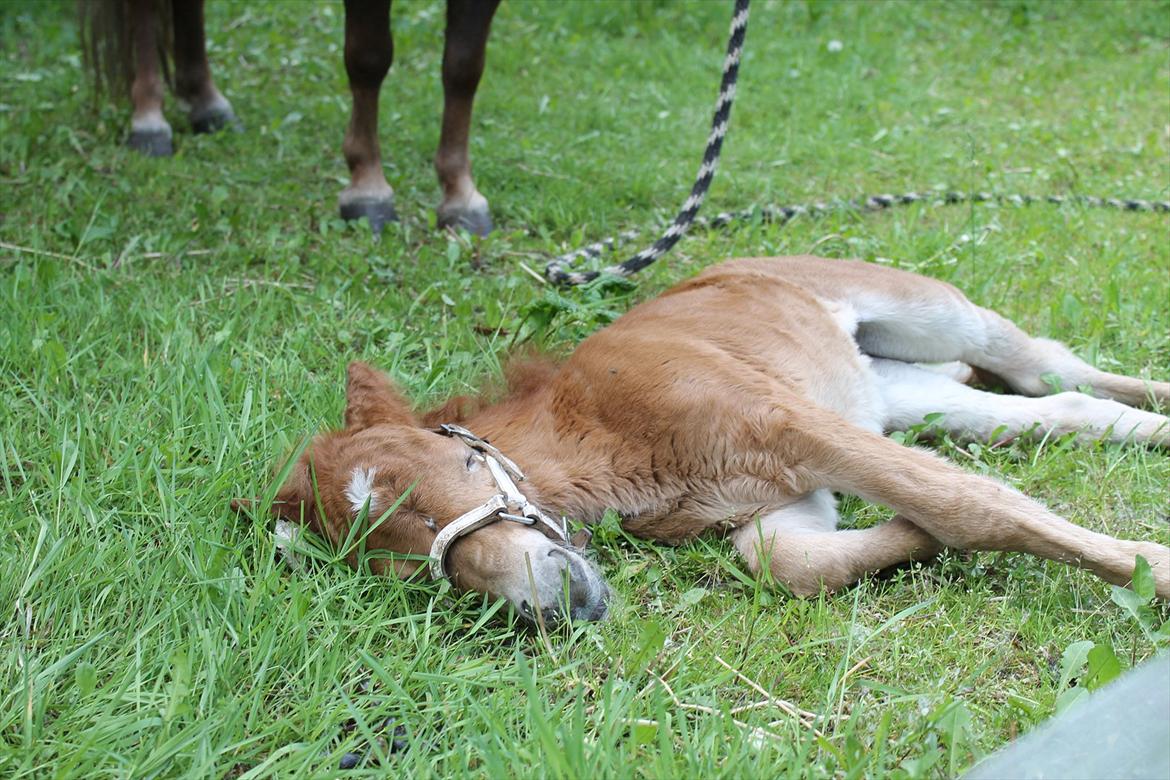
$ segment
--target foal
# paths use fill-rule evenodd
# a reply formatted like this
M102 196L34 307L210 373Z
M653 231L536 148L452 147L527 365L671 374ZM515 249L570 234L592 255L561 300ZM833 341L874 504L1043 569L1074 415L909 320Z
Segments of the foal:
M793 257L737 260L718 265L650 300L584 341L564 364L528 372L504 399L460 416L444 408L418 418L386 377L363 363L350 364L344 429L318 436L302 454L277 496L276 511L286 520L306 523L336 542L345 539L355 518L368 512L367 549L383 551L374 568L409 575L429 553L433 575L451 577L456 586L507 599L528 618L601 618L608 593L599 573L549 515L595 522L612 507L634 535L673 544L710 531L728 534L754 573L765 566L796 595L840 588L877 569L934 555L942 548L1021 551L1087 568L1112 583L1128 583L1138 554L1150 561L1160 598L1170 598L1170 549L1154 542L1124 541L1071 524L1003 483L960 470L932 454L898 444L880 435L942 412L941 426L954 437L986 441L990 436L1065 434L1123 442L1170 445L1170 419L1136 405L1170 403L1170 384L1105 373L1083 362L1057 342L1029 337L1009 321L970 302L949 284L864 262ZM839 531L834 491L893 507L895 518L871 528ZM1001 396L962 384L973 372L1018 394ZM1050 389L1087 388L1093 395ZM952 363L946 371L925 364Z

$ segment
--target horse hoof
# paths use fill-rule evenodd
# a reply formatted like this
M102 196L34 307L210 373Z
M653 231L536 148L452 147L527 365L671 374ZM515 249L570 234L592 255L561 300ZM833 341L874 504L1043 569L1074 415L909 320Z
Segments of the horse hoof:
M467 209L445 213L438 211L437 226L441 229L449 228L462 229L480 237L484 237L490 234L494 227L489 210L485 207L481 209Z
M384 225L389 222L398 222L398 217L392 199L385 200L379 199L357 199L340 204L340 216L347 221L352 221L366 218L374 235L380 236Z
M168 157L173 155L173 146L171 132L164 130L136 130L131 133L127 141L127 146L149 157Z
M196 134L206 134L213 133L226 128L236 132L243 132L242 123L229 107L214 107L206 111L191 115L190 119L193 130Z

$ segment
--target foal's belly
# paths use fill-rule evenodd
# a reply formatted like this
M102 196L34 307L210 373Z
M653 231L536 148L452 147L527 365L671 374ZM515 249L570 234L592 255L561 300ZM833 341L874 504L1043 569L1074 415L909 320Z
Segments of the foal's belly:
M819 406L834 412L850 424L881 434L886 410L869 357L861 353L851 334L856 322L847 306L818 301L818 311L803 313L809 317L784 320L784 335L770 343L733 344L723 341L744 365L742 370L769 375L786 394L794 392ZM624 518L623 525L631 534L675 545L710 531L726 532L805 498L780 481L730 473L696 486L686 495L646 513ZM794 339L794 326L798 332L801 337ZM768 332L761 324L759 331Z
M855 340L857 317L849 303L816 299L819 316L804 325L794 338L777 345L767 365L777 380L823 408L833 411L850 423L874 432L882 432L885 415L884 403L868 356L861 352Z

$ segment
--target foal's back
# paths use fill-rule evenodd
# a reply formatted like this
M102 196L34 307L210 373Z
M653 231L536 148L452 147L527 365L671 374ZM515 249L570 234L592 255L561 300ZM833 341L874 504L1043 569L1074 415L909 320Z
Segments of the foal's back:
M709 395L775 398L778 390L789 391L864 425L871 419L868 409L874 403L866 363L851 336L857 322L849 302L826 295L835 287L833 279L857 276L868 267L862 263L800 257L739 260L717 265L638 306L614 323L581 343L566 367L573 381L608 387L616 394L651 394L659 404L678 411L705 405Z

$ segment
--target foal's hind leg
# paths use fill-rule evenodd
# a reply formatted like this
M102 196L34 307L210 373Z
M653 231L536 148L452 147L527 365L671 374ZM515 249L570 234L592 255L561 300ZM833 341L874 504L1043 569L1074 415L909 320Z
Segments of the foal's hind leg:
M131 133L126 144L135 150L152 157L169 156L173 154L172 130L162 113L164 90L159 49L160 22L154 0L133 0L130 7L131 36L134 53L134 77L131 87L133 109Z
M798 596L812 595L822 590L836 590L855 582L867 573L908 561L932 558L942 546L927 533L904 518L898 517L874 527L856 530L836 530L837 512L831 494L826 490L817 490L795 502L734 530L729 536L755 574L766 564L775 578Z
M352 96L352 107L350 120L343 143L343 153L351 174L351 182L339 195L340 216L347 221L367 218L372 231L379 235L386 222L397 221L393 191L384 177L378 139L378 107L380 87L393 62L393 44L390 28L390 0L345 0L345 64Z
M442 71L444 95L444 109L439 147L435 159L435 166L443 191L443 198L437 210L438 227L460 227L478 235L487 235L493 228L487 201L476 188L472 178L469 151L469 137L474 97L484 68L486 47L492 19L500 0L449 0L447 7L447 25Z
M207 58L203 6L203 0L173 0L175 82L177 97L188 106L188 116L196 133L208 133L227 127L238 127L238 120L230 104L214 85Z
M884 289L850 289L845 297L858 314L858 345L871 356L915 363L940 363L957 359L997 378L1020 394L1043 395L1087 386L1094 394L1139 407L1152 400L1164 406L1170 404L1170 383L1147 381L1101 371L1082 360L1057 341L1032 337L995 312L973 304L951 285L890 269L875 269L874 279L888 278L889 284L880 285Z
M900 430L919 423L930 413L943 413L942 427L958 438L986 441L994 435L1013 437L1028 433L1040 435L1075 433L1082 439L1106 439L1116 442L1134 442L1170 445L1170 419L1160 414L1139 410L1112 400L1096 398L1078 392L1065 392L1037 398L984 392L962 384L949 377L913 364L876 358L871 365L885 408L884 430Z

